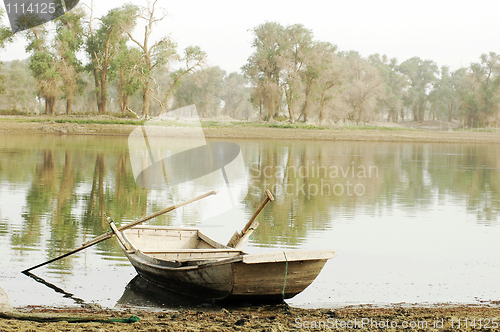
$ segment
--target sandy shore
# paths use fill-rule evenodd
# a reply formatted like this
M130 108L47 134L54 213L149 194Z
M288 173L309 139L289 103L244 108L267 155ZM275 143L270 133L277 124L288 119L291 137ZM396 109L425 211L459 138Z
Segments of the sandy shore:
M398 130L358 129L290 129L220 124L220 125L203 128L206 138L213 138L254 139L313 140L360 141L403 142L466 143L500 143L500 131L494 132L450 131L422 130ZM132 125L100 124L57 123L52 121L46 122L26 122L30 118L14 117L0 117L0 133L45 133L73 135L112 135L127 136L137 127ZM194 135L195 131L190 127L171 126L167 128L170 136L177 137L189 137Z
M319 330L343 331L348 330L373 331L385 330L389 331L406 330L421 331L467 331L474 330L499 331L500 308L476 306L445 306L432 308L395 306L388 308L357 307L311 310L288 308L281 306L261 306L237 309L197 310L163 311L125 310L116 311L108 310L97 311L78 309L61 309L27 308L22 309L22 314L39 317L52 317L56 316L85 317L98 320L107 320L111 318L127 318L133 315L137 316L142 320L134 323L110 323L96 322L72 323L64 321L58 322L36 322L12 319L0 319L0 331L146 331L150 332L157 331L274 331Z

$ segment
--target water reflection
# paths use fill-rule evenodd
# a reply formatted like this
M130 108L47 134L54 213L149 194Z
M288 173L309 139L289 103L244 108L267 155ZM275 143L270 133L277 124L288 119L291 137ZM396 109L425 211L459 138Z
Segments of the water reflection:
M272 143L239 141L250 176L249 192L244 202L245 215L251 215L260 203L266 189L272 189L277 200L263 211L266 222L261 223L260 231L255 233L253 243L262 246L270 245L299 246L307 237L308 232L328 229L334 220L346 217L354 218L359 211L369 212L375 215L382 209L399 205L409 213L428 208L434 200L450 196L465 203L469 212L475 215L480 224L495 224L500 207L499 184L500 151L497 145L420 144L280 141ZM169 203L165 197L150 198L152 191L140 188L134 181L125 138L94 138L47 136L40 140L38 136L4 136L2 137L3 147L0 153L1 180L9 186L28 186L25 195L21 227L13 231L10 239L12 247L21 252L46 244L48 258L55 257L85 241L106 231L105 214L110 214L117 222L133 220L158 207L164 207ZM112 252L116 246L112 241L99 243L100 252ZM201 221L183 213L183 224L196 224ZM158 223L171 224L177 215L161 217ZM0 224L0 231L6 232L9 227L4 217ZM50 231L49 237L42 239L42 229Z
M208 302L182 294L174 292L154 284L137 275L128 283L121 297L117 302L117 307L130 306L146 307L167 308L185 308L202 306L206 308L215 306L212 302Z
M294 141L263 145L246 150L245 159L250 165L249 170L252 176L250 196L255 198L261 196L264 188L274 189L278 203L264 211L269 222L261 225L261 230L255 234L256 243L277 243L292 246L302 243L309 231L328 229L334 220L349 218L353 219L359 213L381 214L384 209L404 209L411 218L413 212L429 209L436 199L444 200L450 197L458 202L465 201L468 211L482 224L494 224L498 222L498 212L500 207L499 182L500 166L499 147L494 145L414 144L405 143L301 142ZM255 207L257 200L250 199L251 208Z
M248 194L239 208L241 220L213 228L211 236L224 243L251 216L263 199L265 188L273 191L276 201L265 208L260 215L262 222L249 243L252 248L265 247L307 247L310 238L321 238L320 232L328 232L340 223L357 223L359 216L376 216L397 215L409 219L431 213L437 202L451 210L455 207L466 206L469 220L478 225L498 226L500 203L500 146L491 145L345 142L233 140L240 146L249 178ZM56 257L107 231L105 215L110 215L119 224L124 224L172 204L171 196L158 189L144 189L136 185L130 161L126 138L116 137L53 136L47 135L2 135L0 153L0 245L13 270L22 270L41 261ZM158 218L153 223L165 225L183 224L203 227L204 222L199 213L200 205L195 205ZM117 259L116 266L128 265L115 241L105 241L96 245L95 252L105 260ZM71 256L48 266L55 273L69 273L82 264L80 256ZM97 259L92 255L85 256L85 262Z

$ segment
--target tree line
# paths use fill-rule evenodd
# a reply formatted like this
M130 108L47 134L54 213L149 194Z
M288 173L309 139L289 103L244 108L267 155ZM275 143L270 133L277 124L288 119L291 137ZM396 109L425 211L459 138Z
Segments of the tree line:
M24 36L28 42L27 51L31 55L27 61L16 61L4 64L0 99L4 107L31 111L43 102L46 114L56 114L56 106L65 101L64 112L136 114L146 118L180 107L196 103L200 116L208 117L225 115L232 118L324 123L342 122L363 123L381 118L392 122L435 120L458 121L464 126L472 127L497 125L500 121L500 55L492 52L481 55L477 63L452 71L446 66L439 67L434 61L413 57L399 64L397 59L377 54L364 57L354 51L341 51L331 43L315 40L313 32L300 24L284 26L276 22L267 22L253 28L253 51L240 73L227 73L218 67L207 66L207 54L195 45L179 51L175 42L169 37L152 40L151 35L157 24L166 17L165 12L156 7L157 0L143 6L128 4L111 10L101 17L94 17L92 6L89 13L79 6L53 22L55 31L51 39L47 24L27 30ZM0 26L0 47L4 48L14 40L7 27ZM134 31L138 25L146 27L142 39L134 38ZM79 55L85 53L86 62L81 61Z
M61 16L52 23L42 25L26 30L23 36L28 42L26 50L30 55L28 61L14 61L4 64L2 70L2 93L0 97L3 107L28 112L34 111L43 103L43 113L50 115L62 112L55 107L65 101L64 114L77 112L106 114L110 113L137 114L145 118L161 114L170 109L195 103L203 117L223 115L239 118L248 118L252 112L249 96L250 92L247 81L242 74L232 73L228 75L220 68L206 66L207 54L197 46L190 46L181 51L169 36L152 41L151 35L157 24L166 18L166 12L157 6L157 0L142 6L128 4L113 9L101 17L94 17L93 5L88 13L80 6ZM0 29L1 47L5 49L14 39L9 28L2 25ZM142 39L136 39L133 33L137 25L145 25L145 31ZM85 54L86 62L81 60L81 53Z
M396 58L389 59L386 55L374 54L364 58L354 51L346 52L338 51L336 46L329 43L314 40L312 31L299 24L284 26L275 22L267 22L254 28L253 52L243 70L253 87L251 100L263 119L279 119L283 117L292 122L305 121L312 117L320 123L326 120L360 123L384 117L387 121L460 120L464 126L496 125L500 120L500 55L492 52L481 55L480 62L452 71L446 66L439 68L435 61L413 57L399 64Z

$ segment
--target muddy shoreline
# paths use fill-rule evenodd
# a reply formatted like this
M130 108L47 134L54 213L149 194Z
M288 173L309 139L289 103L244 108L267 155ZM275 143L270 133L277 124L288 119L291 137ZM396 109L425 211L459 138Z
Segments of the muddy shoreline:
M446 143L500 144L500 131L492 132L462 131L414 130L406 130L402 127L397 130L379 129L347 129L342 127L330 129L273 128L264 127L233 125L221 123L217 125L202 128L206 138L223 139L269 139L292 140L316 140L349 141L401 142ZM53 121L35 122L27 122L31 118L9 117L0 117L0 133L37 134L84 135L98 135L127 136L137 127L133 125L105 124L93 123L89 124L67 123L58 123ZM195 128L182 126L169 126L168 135L174 137L191 137L196 135Z
M373 331L385 330L390 331L405 330L436 331L465 331L476 330L497 331L500 318L500 308L479 306L443 306L431 308L421 307L408 307L395 305L389 308L379 308L368 306L349 307L337 309L300 309L277 305L230 309L210 310L151 311L139 309L105 310L73 309L55 309L36 307L23 308L18 311L26 316L51 318L59 316L76 318L81 317L103 321L115 318L139 317L140 321L135 323L97 322L93 321L72 323L64 321L56 322L36 322L12 319L0 319L0 330L5 331L166 331L274 331L319 330L343 331L348 330Z

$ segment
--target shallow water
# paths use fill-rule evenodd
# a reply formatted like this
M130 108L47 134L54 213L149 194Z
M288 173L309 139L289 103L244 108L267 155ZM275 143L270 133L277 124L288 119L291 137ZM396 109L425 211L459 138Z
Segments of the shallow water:
M493 145L296 141L232 140L240 146L247 178L227 168L229 196L220 195L228 204L212 203L209 198L153 220L155 224L196 226L218 241L225 244L236 229L241 229L263 199L265 188L273 191L276 201L268 205L259 217L261 224L245 247L248 252L289 249L334 249L338 255L328 262L314 283L302 293L287 302L292 306L317 307L369 303L432 303L449 302L472 303L500 300L497 278L500 273L499 213L500 207L500 146ZM54 286L50 288L20 273L24 269L64 253L107 231L104 215L111 215L117 224L123 224L214 188L221 177L183 183L173 188L167 188L168 183L146 190L136 185L133 169L136 159L130 157L127 139L122 137L106 137L0 134L0 285L8 294L14 306L37 305L73 305L83 302L112 307L117 304L136 273L125 258L115 240L107 240L81 252L32 272ZM174 153L189 140L169 140Z

